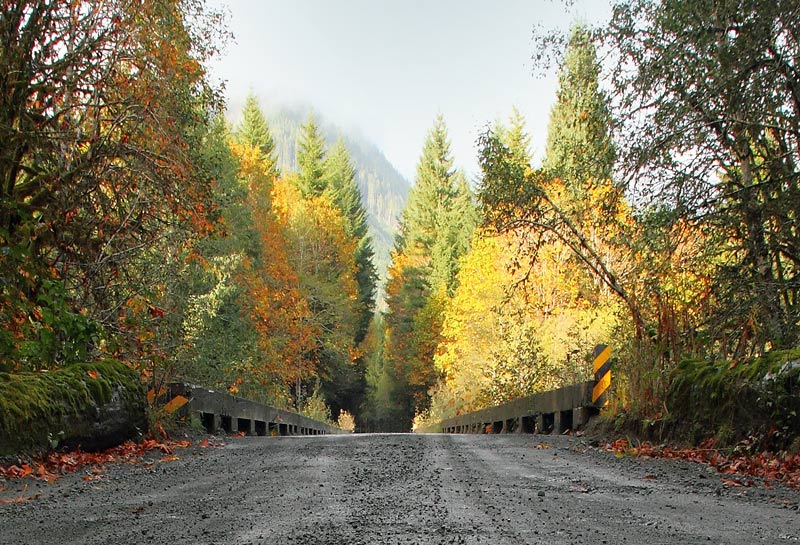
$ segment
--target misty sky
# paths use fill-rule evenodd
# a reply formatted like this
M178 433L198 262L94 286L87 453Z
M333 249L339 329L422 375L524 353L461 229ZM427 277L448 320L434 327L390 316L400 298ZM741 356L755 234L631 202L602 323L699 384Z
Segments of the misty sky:
M603 0L578 1L569 9L557 0L218 0L230 10L229 26L235 37L222 58L210 67L215 78L225 80L230 110L235 116L249 90L253 90L264 104L309 104L325 118L348 129L356 129L377 145L407 179L412 182L424 140L438 112L444 116L449 130L455 162L472 177L478 172L475 140L487 123L508 117L514 104L526 116L535 158L542 155L549 111L555 98L555 74L542 81L532 76L532 33L535 25L568 29L574 21L605 22L611 10Z

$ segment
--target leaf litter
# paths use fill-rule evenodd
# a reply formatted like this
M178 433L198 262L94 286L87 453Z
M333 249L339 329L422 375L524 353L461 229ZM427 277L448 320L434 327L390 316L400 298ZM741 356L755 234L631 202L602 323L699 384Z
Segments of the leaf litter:
M722 479L723 485L731 487L748 487L756 484L755 478L759 480L767 487L771 487L774 483L780 483L795 489L800 489L800 454L784 453L774 453L765 451L755 454L742 453L740 449L733 448L731 454L726 454L714 446L714 438L705 440L699 447L680 448L643 442L636 446L632 445L627 439L618 439L610 443L602 443L599 448L614 453L617 457L628 456L656 459L681 460L703 464L712 467L721 474L727 476ZM748 448L750 444L744 443L740 447Z
M78 450L64 453L49 453L37 459L0 467L0 478L7 480L28 478L51 483L64 475L84 470L83 480L88 482L106 479L104 473L106 463L140 463L148 452L159 451L164 455L155 463L165 463L180 460L173 451L191 447L194 442L187 440L158 440L150 438L140 442L128 441L118 446L101 452L91 453ZM21 494L13 498L0 499L0 504L21 503L38 498L39 494L32 496L25 496L26 484ZM223 443L203 439L196 444L199 448L220 447ZM154 463L150 462L146 465L154 468ZM0 493L5 489L0 486Z

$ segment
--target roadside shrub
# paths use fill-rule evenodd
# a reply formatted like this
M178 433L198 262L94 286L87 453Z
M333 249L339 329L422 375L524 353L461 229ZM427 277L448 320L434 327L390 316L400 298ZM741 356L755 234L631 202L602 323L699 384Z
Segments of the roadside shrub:
M775 351L753 360L732 365L726 361L709 361L687 360L680 363L672 374L666 397L666 406L669 412L666 424L672 434L694 442L713 436L725 443L732 444L746 439L760 448L786 449L800 434L800 349Z

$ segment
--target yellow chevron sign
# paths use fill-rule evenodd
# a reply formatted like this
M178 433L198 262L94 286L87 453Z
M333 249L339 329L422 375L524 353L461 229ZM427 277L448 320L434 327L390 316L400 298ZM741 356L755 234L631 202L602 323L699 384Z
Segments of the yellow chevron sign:
M600 344L595 347L594 352L594 375L595 383L592 394L592 402L603 407L608 402L602 397L611 384L611 348L605 345Z

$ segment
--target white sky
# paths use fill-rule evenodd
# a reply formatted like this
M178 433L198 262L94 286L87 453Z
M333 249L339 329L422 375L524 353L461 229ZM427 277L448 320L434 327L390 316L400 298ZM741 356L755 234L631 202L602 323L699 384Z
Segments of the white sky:
M577 0L570 9L557 0L214 0L230 9L229 26L235 37L220 60L211 65L211 75L226 82L229 107L236 112L250 89L257 94L263 105L309 104L325 118L347 129L356 129L377 145L407 179L412 182L424 140L438 112L442 114L448 127L455 162L471 176L478 174L476 139L485 126L497 119L506 120L515 104L526 117L535 157L540 157L544 149L549 111L555 98L556 75L538 81L532 74L532 33L535 25L568 29L574 21L603 22L611 15L607 0Z

